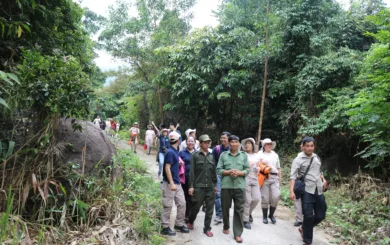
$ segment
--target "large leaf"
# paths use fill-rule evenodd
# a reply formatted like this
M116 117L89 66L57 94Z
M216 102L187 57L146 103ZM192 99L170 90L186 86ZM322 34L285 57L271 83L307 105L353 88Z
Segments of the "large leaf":
M8 108L9 108L8 104L6 103L4 99L0 98L0 105L2 105Z

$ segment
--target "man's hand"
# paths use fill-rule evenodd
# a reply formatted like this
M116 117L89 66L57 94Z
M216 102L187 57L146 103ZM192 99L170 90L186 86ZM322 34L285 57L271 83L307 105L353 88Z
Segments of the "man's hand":
M239 174L239 171L235 169L233 171L232 169L231 175L233 178L237 178Z
M177 190L177 186L174 184L170 184L170 190L172 191L176 191Z
M215 187L215 194L217 194L219 190L217 189L219 188Z
M325 192L328 188L328 183L324 178L323 180L323 191Z
M295 196L294 192L290 192L290 198L293 202L294 201L296 200L296 196Z
M193 196L194 190L194 188L189 188L188 192L190 196Z

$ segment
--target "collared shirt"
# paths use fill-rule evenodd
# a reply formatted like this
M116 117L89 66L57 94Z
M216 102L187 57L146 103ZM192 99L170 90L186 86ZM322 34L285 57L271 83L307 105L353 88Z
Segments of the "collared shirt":
M218 175L222 176L221 185L221 189L246 189L246 184L245 178L249 172L249 168L248 157L246 153L239 150L236 155L232 155L230 151L227 152L223 152L220 156L218 164L217 171ZM235 178L231 176L223 176L223 172L226 170L231 170L235 169L239 171L243 171L245 176L239 176Z
M170 164L171 164L170 170L171 170L172 177L175 184L180 184L179 169L178 151L173 147L171 145L168 149L166 154L164 158L163 173L163 180L169 182L169 181L166 174L165 167L167 163Z
M305 177L305 191L311 194L314 194L316 189L318 190L318 194L320 195L323 193L323 189L321 177L321 162L318 156L313 152L312 157L308 157L305 153L301 152L297 156L293 161L291 169L291 173L290 178L295 180L303 176L307 168L310 164L311 158L313 158L313 161L307 174Z
M217 148L218 147L214 147L212 151L212 153L214 157L215 163L218 164L219 160L221 154L226 151L230 151L230 146L227 146L225 149L222 144L220 146L219 144L219 149L220 149L218 153Z
M179 156L185 163L185 179L187 180L189 179L190 167L190 163L192 154L196 152L196 150L195 149L192 153L187 150L189 149L185 149L179 152Z
M206 155L200 151L193 154L191 158L190 171L190 181L189 186L190 188L203 187L215 187L217 183L216 167L214 161L212 154L208 151Z
M278 169L280 169L281 168L280 163L280 161L277 153L273 151L269 152L264 151L260 150L258 154L259 154L261 160L263 160L267 162L270 167L272 167L271 173L278 173Z

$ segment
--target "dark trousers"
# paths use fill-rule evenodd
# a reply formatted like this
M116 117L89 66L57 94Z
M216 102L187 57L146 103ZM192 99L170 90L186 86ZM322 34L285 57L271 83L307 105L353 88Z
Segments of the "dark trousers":
M210 231L211 229L211 222L213 214L215 201L215 191L213 187L208 187L204 188L195 188L194 191L192 198L192 207L190 213L188 222L192 224L193 224L201 207L205 202L206 208L204 224L204 232Z
M303 232L304 242L308 244L312 244L313 236L313 228L321 222L325 218L327 207L324 194L318 195L317 189L314 194L312 194L305 192L302 198L303 225L302 226Z
M234 202L233 229L234 237L241 236L243 232L243 216L245 201L245 189L221 189L221 196L222 214L224 226L223 230L228 230L230 227L229 215L229 211L231 207L232 201Z
M187 218L189 217L192 205L191 197L188 192L189 188L189 177L186 176L186 180L185 184L181 184L184 192L186 204L186 208L185 217Z

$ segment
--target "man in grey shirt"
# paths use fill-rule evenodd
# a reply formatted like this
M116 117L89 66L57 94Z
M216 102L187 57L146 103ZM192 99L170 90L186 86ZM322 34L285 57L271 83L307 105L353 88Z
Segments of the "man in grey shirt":
M305 137L302 141L302 151L293 161L291 169L290 184L290 199L294 201L296 199L294 191L295 180L303 176L312 159L311 165L305 177L305 191L302 197L303 225L299 230L302 236L305 245L309 245L312 244L313 236L313 228L326 218L325 217L327 207L324 194L323 193L327 187L327 182L321 173L321 162L319 157L314 153L315 147L315 140L311 137Z

